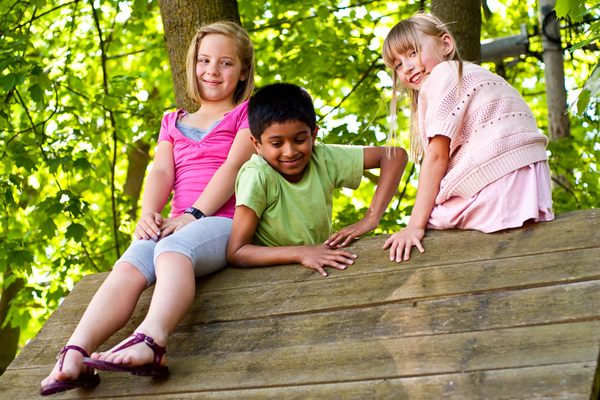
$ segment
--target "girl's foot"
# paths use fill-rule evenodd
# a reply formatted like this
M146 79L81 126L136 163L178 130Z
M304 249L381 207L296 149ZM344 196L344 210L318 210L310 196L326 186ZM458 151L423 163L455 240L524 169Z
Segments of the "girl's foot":
M78 351L72 350L67 350L64 355L64 358L62 362L62 371L60 367L61 359L58 360L49 376L41 381L41 386L45 386L57 382L63 381L76 380L81 374L85 374L87 372L87 368L83 363L84 355Z
M49 376L41 382L40 395L46 396L72 389L84 387L89 388L97 386L100 381L99 377L94 371L83 364L83 359L89 355L83 348L75 345L68 345L63 348L59 354L57 363ZM73 353L78 355L73 357Z
M120 343L108 351L100 353L93 353L91 356L92 359L103 361L114 364L121 364L125 366L132 367L140 366L154 363L156 355L149 342L142 339L137 343L123 348L122 347L132 341L132 337L128 337ZM164 366L166 365L166 357L163 355L157 365ZM163 343L157 341L156 345L164 348L166 341L162 342ZM151 340L153 340L145 335L142 335ZM137 331L134 335L139 334Z

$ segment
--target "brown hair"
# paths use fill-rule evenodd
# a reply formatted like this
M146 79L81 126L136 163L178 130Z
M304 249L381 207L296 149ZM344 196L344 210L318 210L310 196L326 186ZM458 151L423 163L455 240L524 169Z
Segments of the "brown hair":
M247 78L243 81L239 81L236 88L233 101L236 106L249 99L254 89L254 49L248 34L244 28L233 22L227 21L220 21L200 28L197 32L189 47L186 62L187 90L187 96L197 104L201 104L201 99L197 84L196 69L197 57L201 41L206 36L210 34L219 34L230 38L234 41L236 49L236 53L242 64L242 70L247 70Z
M419 31L426 35L440 38L446 34L455 42L453 37L446 25L437 17L426 14L418 13L411 17L401 21L393 27L384 41L382 54L385 65L392 71L392 97L390 107L390 128L388 136L388 142L393 145L396 135L398 77L394 60L394 54L400 54L413 49L419 54L420 49L417 32ZM418 91L402 86L404 92L408 94L410 101L410 141L409 154L412 162L417 162L423 153L423 147L418 125ZM448 54L444 60L448 61L453 60L459 63L458 81L460 86L462 75L462 60L455 45L453 51Z

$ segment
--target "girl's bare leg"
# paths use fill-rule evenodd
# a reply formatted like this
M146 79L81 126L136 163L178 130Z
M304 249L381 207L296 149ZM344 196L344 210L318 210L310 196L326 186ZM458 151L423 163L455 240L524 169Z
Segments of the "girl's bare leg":
M195 284L194 267L191 260L187 256L174 252L163 252L156 261L156 285L147 316L135 331L137 333L142 333L153 338L158 345L165 346L170 335L191 307L195 294ZM154 354L150 347L144 343L139 343L135 345L116 352L93 353L91 357L109 362L131 366L145 365L152 362ZM166 365L166 360L164 356L160 365ZM113 348L117 348L120 344Z
M147 281L143 274L131 264L127 262L118 263L97 291L72 335L66 345L75 345L81 347L90 354L99 346L128 322L143 291L147 286ZM83 357L78 351L70 350L65 355L62 371L59 371L58 362L49 376L41 382L42 386L58 381L74 380L87 368L82 364Z

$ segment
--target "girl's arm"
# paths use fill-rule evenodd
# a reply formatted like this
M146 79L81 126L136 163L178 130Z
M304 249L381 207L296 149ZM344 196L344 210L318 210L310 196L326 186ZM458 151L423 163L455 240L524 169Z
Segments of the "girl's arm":
M259 219L254 211L249 207L241 205L236 207L232 229L227 248L227 259L232 265L240 267L268 266L299 263L310 269L314 269L320 272L322 276L328 276L323 267L328 266L343 270L346 266L345 264L351 265L356 255L342 250L334 250L322 245L316 246L294 246L272 247L252 245L252 241Z
M234 193L236 177L239 170L244 163L250 159L251 155L255 153L254 145L252 145L250 129L246 128L239 131L236 135L226 160L215 173L208 184L205 189L193 205L197 209L198 209L208 216L214 214ZM186 225L196 220L191 214L185 214L165 221L162 236L165 236L182 228Z
M407 163L407 155L405 150L398 147L394 148L384 147L364 147L364 169L380 168L380 178L372 200L368 209L363 219L356 223L348 226L335 233L332 234L324 244L330 247L335 248L343 247L349 244L353 240L375 229L397 190L404 170Z
M402 261L402 259L409 260L412 246L416 246L422 254L424 251L421 242L425 232L425 228L432 212L440 187L440 183L447 171L450 146L450 138L445 136L437 135L430 140L427 149L421 168L418 189L414 207L408 224L405 228L391 236L384 244L383 249L390 247L390 260Z
M174 169L173 144L165 140L161 140L158 144L152 167L146 181L142 202L141 217L136 226L135 231L135 236L139 239L150 239L157 240L161 233L160 225L162 224L163 219L160 213L164 207L173 188L175 172Z

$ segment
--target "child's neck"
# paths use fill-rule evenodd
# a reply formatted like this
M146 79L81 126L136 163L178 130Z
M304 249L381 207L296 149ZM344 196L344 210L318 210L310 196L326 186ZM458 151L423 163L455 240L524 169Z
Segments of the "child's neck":
M207 129L215 122L223 118L226 113L230 111L235 107L232 101L220 101L218 102L204 101L199 110L192 114L189 114L184 117L182 121L185 125L193 126L200 129Z

